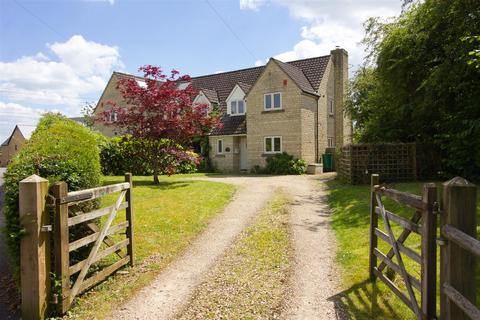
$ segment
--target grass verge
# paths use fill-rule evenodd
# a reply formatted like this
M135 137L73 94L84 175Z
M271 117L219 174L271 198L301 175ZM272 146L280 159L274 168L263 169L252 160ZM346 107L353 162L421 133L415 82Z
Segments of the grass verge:
M342 268L342 282L344 290L339 296L339 302L345 305L352 319L415 319L413 313L379 279L373 285L368 279L369 223L370 186L354 186L342 183L337 180L328 181L329 191L328 201L333 213L332 225L336 235L338 245L337 260ZM384 204L386 209L407 218L413 216L413 210L389 200L385 200ZM398 183L389 187L420 195L423 183ZM417 263L408 258L404 258L407 270L418 279L420 278L420 269ZM406 243L411 248L420 253L420 237L412 233ZM379 238L378 243L382 252L386 253L390 247ZM396 276L394 281L400 288L405 289L401 276ZM392 222L393 232L397 238L402 229ZM480 222L480 202L478 202L477 213ZM379 224L380 228L385 230L380 218ZM480 271L476 282L480 285Z
M284 197L279 196L272 201L269 207L263 210L253 224L242 233L232 248L228 251L220 262L211 272L207 279L195 292L191 301L177 317L179 319L277 319L281 311L281 306L286 296L287 284L291 268L292 252L288 222L289 215Z
M196 180L185 179L193 175L178 175L170 177L161 177L161 185L152 184L152 177L134 177L134 212L135 216L134 225L135 254L136 267L127 269L128 273L117 274L76 299L75 305L64 318L71 319L102 319L107 317L113 309L129 298L132 294L149 283L159 272L183 251L194 238L198 234L205 229L209 222L230 200L235 190L235 186L222 183ZM110 184L123 182L123 177L104 177L104 184ZM102 207L113 203L119 193L105 197L102 201Z

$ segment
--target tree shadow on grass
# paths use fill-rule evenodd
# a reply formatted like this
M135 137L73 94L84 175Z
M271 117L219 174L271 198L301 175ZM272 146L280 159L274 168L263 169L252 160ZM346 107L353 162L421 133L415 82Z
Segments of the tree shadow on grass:
M167 190L183 188L195 183L195 181L182 180L172 181L160 181L160 183L156 184L152 181L146 181L142 180L144 181L134 181L133 184L134 187L146 187L152 189L163 190Z
M395 311L395 307L391 304L389 300L384 297L377 287L376 283L369 280L365 280L327 299L333 302L335 306L336 318L341 320L354 319L402 319L406 316Z

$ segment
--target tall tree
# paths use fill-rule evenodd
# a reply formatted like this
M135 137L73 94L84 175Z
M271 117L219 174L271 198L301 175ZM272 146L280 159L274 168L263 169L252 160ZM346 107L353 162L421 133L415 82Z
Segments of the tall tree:
M409 142L415 141L434 145L442 154L444 170L450 173L462 175L476 179L480 177L480 95L480 72L469 53L478 49L478 42L463 40L477 35L480 28L480 0L428 0L409 5L402 14L393 21L382 23L375 19L370 19L366 24L367 35L364 40L370 50L370 66L373 70L359 72L353 81L349 104L354 120L357 124L359 140L363 142L394 141ZM360 95L363 99L355 99ZM369 80L371 85L365 85ZM361 95L359 89L364 91Z
M158 175L162 173L172 174L181 162L186 160L197 161L187 149L195 137L205 135L214 127L220 125L219 118L216 114L210 113L206 104L191 105L198 92L190 84L190 77L186 75L180 76L178 71L172 70L168 77L160 68L149 64L138 69L144 73L143 82L138 82L136 78L125 76L119 79L117 86L124 99L125 105L119 105L111 101L107 102L107 109L99 115L98 119L108 125L116 126L125 133L131 134L139 150L137 154L149 163L154 172L154 182L159 183ZM110 121L112 112L116 114L116 121ZM179 84L185 84L185 88L182 88Z

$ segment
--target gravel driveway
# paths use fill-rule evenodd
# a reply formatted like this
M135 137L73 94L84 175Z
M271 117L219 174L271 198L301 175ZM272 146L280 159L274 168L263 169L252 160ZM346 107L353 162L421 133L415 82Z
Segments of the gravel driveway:
M229 183L239 185L240 189L232 201L224 210L194 242L185 253L162 272L155 281L141 291L114 314L111 319L168 319L188 301L196 286L200 284L207 273L240 233L266 205L273 196L276 189L281 188L291 199L292 216L291 221L293 233L296 265L291 284L292 295L285 307L285 315L287 319L337 319L333 302L327 299L337 294L337 275L334 265L335 247L334 238L329 225L330 213L325 201L325 193L322 188L323 184L316 176L213 176L199 179Z

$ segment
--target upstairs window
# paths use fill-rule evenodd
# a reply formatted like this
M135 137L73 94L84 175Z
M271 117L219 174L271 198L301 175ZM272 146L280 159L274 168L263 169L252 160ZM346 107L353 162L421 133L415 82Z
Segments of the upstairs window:
M241 115L245 114L245 104L243 100L234 100L230 102L230 114L233 115Z
M334 102L333 100L329 100L328 109L328 114L332 116L334 115Z
M109 120L111 122L117 122L118 116L117 112L113 111L110 113Z
M282 109L282 100L281 93L270 93L264 95L264 110L268 111Z
M264 152L267 153L281 153L282 151L282 137L280 136L272 136L270 137L265 137L264 142Z

